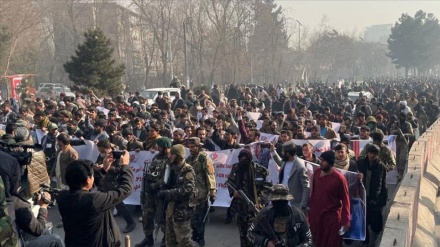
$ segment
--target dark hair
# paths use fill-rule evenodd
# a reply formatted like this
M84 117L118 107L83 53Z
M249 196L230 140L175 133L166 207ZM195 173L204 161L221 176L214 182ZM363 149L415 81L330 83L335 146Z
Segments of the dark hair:
M202 126L197 128L196 127L195 132L198 133L198 131L206 131L206 128Z
M370 137L374 140L372 141L378 142L382 142L384 138L384 134L380 131L375 131L371 133L370 132Z
M100 119L96 121L94 125L96 127L103 127L103 129L106 125L106 121L104 119Z
M348 153L348 149L347 145L346 145L343 143L339 143L336 147L335 145L334 151L344 150L342 149L345 149Z
M43 111L37 111L34 115L34 117L45 117L46 115L47 114Z
M70 191L75 191L80 190L86 185L87 179L88 177L92 177L93 173L92 164L92 162L88 160L79 159L81 160L75 160L69 163L69 164L66 169L66 173L65 177L66 183L69 187Z
M67 134L63 133L59 134L57 137L57 141L58 141L64 144L65 145L69 145L71 140L70 141L70 137Z
M5 128L5 133L8 134L12 134L12 132L16 131L16 130L18 126L16 124L12 123L8 123Z
M108 139L104 139L99 141L98 140L97 147L101 147L106 148L106 149L111 147L111 143Z
M286 134L291 138L293 136L292 131L288 130L283 130L279 133L281 134L279 135Z
M260 138L261 134L260 130L256 128L253 128L248 131L252 131L255 132L255 136L259 138Z
M79 109L73 113L73 115L81 118L84 116L84 110L83 109Z
M153 123L149 125L149 129L150 128L156 131L157 132L159 132L161 130L161 126L160 125L156 123Z

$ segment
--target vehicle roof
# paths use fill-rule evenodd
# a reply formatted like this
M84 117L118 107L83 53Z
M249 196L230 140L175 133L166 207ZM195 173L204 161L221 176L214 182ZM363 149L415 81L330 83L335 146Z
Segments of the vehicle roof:
M152 89L147 89L143 91L167 91L165 90L170 91L180 91L180 89L178 88L150 88Z

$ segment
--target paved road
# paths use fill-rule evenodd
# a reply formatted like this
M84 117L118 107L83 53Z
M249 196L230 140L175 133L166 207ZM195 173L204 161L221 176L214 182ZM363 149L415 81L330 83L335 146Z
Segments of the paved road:
M215 212L210 213L206 227L205 238L207 247L235 247L240 246L238 228L235 221L228 225L224 224L224 221L226 213L226 208L216 208ZM142 230L142 223L138 221L139 215L134 215L137 224L136 229L129 234L131 239L131 246L133 246L141 241L144 237ZM58 210L55 206L54 208L49 209L49 221L52 221L55 225L61 221ZM389 185L389 192L390 200L392 203L397 185ZM125 229L126 224L122 217L117 217L116 220L120 229ZM64 239L64 228L54 228L54 233L59 234ZM349 245L345 245L343 246L356 247L363 247L362 243L356 241ZM158 240L155 246L160 246L160 242L162 239L163 235L159 230ZM385 220L389 210L389 206L388 204L384 211ZM133 206L129 206L129 207L133 213L134 208ZM124 239L126 234L121 234Z
M238 228L234 220L231 224L225 225L224 221L226 213L226 208L216 208L215 212L210 213L209 221L206 227L205 238L207 247L213 246L214 247L235 247L239 246L239 239ZM134 247L135 244L140 242L144 237L142 230L142 223L138 221L139 216L136 216L136 220L137 224L136 229L129 234L131 239L131 246ZM58 210L55 206L55 208L49 209L49 220L56 224L61 221ZM124 229L126 225L125 220L121 217L117 217L116 220L120 229ZM64 232L63 228L54 228L54 233L59 234L64 240ZM158 240L155 246L160 246L160 242L163 236L159 230ZM125 234L122 234L122 237L125 238Z

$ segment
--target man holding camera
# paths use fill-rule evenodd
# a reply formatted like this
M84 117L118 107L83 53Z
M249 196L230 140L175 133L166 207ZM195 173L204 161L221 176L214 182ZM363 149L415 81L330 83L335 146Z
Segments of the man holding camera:
M11 198L14 205L15 217L15 222L24 247L31 247L35 246L42 247L64 247L64 244L61 238L56 234L51 234L49 230L46 227L46 220L48 213L47 208L51 201L51 195L47 192L43 192L37 195L36 201L40 207L37 218L36 219L31 209L31 204L18 194L20 187L17 191Z
M65 240L66 246L80 246L84 247L91 246L107 246L112 247L121 246L121 236L117 225L112 215L111 209L120 203L132 193L133 189L133 174L129 166L129 153L125 151L119 161L120 168L117 180L117 186L107 192L91 192L94 182L93 163L87 160L77 160L70 163L66 170L66 180L69 190L62 191L57 199L59 210L63 220L65 232ZM112 154L107 154L104 160L102 169L106 172L111 168L112 164L115 160Z
M94 176L96 177L95 184L100 192L107 192L115 189L118 185L118 179L120 175L121 166L119 166L119 157L115 157L112 145L108 139L98 141L97 146L99 151L99 155L93 167L95 171ZM123 233L128 233L135 229L136 224L133 218L125 204L122 202L115 206L118 212L117 215L122 215L127 224L126 228L123 231ZM103 169L104 165L103 163L108 155L112 155L115 160L114 164L111 165L108 170Z

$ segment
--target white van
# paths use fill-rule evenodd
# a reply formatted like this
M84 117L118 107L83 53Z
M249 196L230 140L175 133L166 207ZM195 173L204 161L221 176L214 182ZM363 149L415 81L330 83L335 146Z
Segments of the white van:
M147 89L143 91L140 92L140 96L141 96L146 99L147 99L148 105L150 105L154 103L157 96L157 93L161 91L163 93L167 93L170 99L171 103L175 98L176 93L179 93L180 95L180 89L178 88L150 88L152 89Z
M365 91L360 91L362 92L349 92L348 95L349 99L353 102L355 102L359 97L359 93L362 93L364 97L366 97L369 102L374 96L369 92Z

